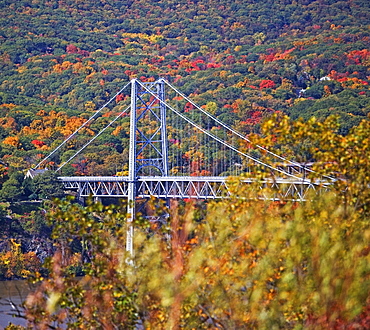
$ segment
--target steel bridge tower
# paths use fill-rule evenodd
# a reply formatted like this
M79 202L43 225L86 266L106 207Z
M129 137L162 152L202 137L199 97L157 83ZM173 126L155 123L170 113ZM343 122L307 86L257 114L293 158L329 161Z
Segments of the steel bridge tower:
M133 254L133 221L135 213L135 205L137 180L139 175L147 175L168 176L168 151L166 125L165 84L162 79L156 81L152 83L143 83L139 84L135 78L131 82L131 98L130 121L130 133L128 183L127 237L126 250Z

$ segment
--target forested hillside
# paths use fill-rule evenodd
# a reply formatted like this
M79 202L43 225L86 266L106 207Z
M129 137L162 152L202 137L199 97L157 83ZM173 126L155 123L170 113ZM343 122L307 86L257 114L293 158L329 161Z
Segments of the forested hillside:
M196 1L71 1L1 1L1 75L0 90L1 156L4 165L20 170L30 167L68 135L133 77L146 81L164 77L173 83L184 93L191 96L199 104L217 108L216 115L243 133L253 132L263 117L277 111L283 112L294 118L315 116L319 118L338 113L342 124L341 132L346 133L350 127L359 123L369 113L370 11L367 0L340 1L330 0L269 0L261 2L256 0ZM102 144L106 146L99 157L95 157L95 165L103 165L107 155L121 152L122 136L117 133L115 139L108 133ZM90 128L96 133L101 124ZM107 159L105 168L113 159Z

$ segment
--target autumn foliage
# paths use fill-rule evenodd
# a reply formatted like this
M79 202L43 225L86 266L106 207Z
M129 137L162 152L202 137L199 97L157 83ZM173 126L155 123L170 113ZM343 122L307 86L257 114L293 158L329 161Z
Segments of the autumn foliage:
M26 170L33 167L83 124L77 138L69 140L44 166L54 171L129 106L129 94L117 93L131 78L150 83L163 77L217 118L245 136L261 133L255 140L257 144L271 148L283 156L307 164L321 160L317 170L336 175L335 192L302 204L280 204L239 199L210 204L204 216L202 207L193 204L172 211L169 224L159 229L145 222L137 225L137 262L143 269L126 267L124 248L124 210L94 205L83 208L67 203L52 216L72 231L56 238L60 249L49 266L51 277L29 301L28 318L33 325L48 324L54 319L87 328L107 328L123 324L128 327L169 328L284 328L368 328L368 206L368 128L366 123L370 112L370 32L370 8L366 0L342 1L330 0L262 1L210 0L177 2L168 0L104 1L52 1L4 0L1 5L0 62L0 230L4 241L21 244L17 237L45 236L41 229L49 207L45 199L56 191L55 181L39 182L36 188L24 178ZM125 112L107 131L63 168L63 175L127 175L128 164L129 115ZM226 158L223 154L206 155L210 148L188 147L197 137L189 130L180 138L178 122L168 124L169 148L186 163L192 175L213 175L205 165L212 161L218 173L230 174L216 167ZM34 252L8 244L0 254L1 278L20 278L40 269ZM196 119L197 111L192 104L178 97L168 100ZM331 115L339 116L335 134L319 126ZM112 96L114 101L94 122L84 125ZM268 156L253 151L251 142L245 149L260 158ZM86 274L82 283L69 276L80 273ZM35 203L33 210L24 211L25 201ZM77 251L68 251L70 239L78 246ZM221 135L221 125L209 129ZM294 125L284 115L298 121ZM240 189L247 197L250 191ZM144 122L151 129L152 122Z
M364 121L346 137L336 134L337 125L333 117L323 123L312 120L307 123L291 121L284 116L266 121L262 127L265 137L253 137L255 143L268 145L273 140L281 145L281 150L287 152L283 145L303 144L302 152L313 152L318 160L315 176L332 175L338 178L325 193L318 195L313 191L304 202L284 200L256 199L255 191L258 186L242 184L238 179L230 180L231 198L207 203L191 201L185 203L173 201L168 209L159 201L153 199L150 204L158 218L169 212L169 217L165 223L150 222L138 215L135 224L135 255L132 264L125 248L125 206L105 206L91 201L85 208L68 200L57 203L49 215L54 227L54 236L58 249L49 265L50 275L26 301L26 314L30 325L66 324L70 327L134 328L139 324L146 328L165 329L210 329L269 329L273 328L332 329L353 328L366 329L369 325L370 259L369 195L362 188L369 183L369 121ZM77 240L81 243L82 251L79 255L85 276L78 281L71 275L70 268L77 261L69 246ZM266 188L263 192L264 196L277 192ZM302 136L311 142L305 145ZM274 126L274 138L269 134Z

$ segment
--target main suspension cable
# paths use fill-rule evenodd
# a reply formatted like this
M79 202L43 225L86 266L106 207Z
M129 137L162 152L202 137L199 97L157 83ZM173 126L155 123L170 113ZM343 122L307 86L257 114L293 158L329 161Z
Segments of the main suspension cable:
M48 155L39 162L34 168L34 169L38 169L39 166L52 156L63 146L69 141L83 128L89 123L108 105L132 83L130 82L129 82L121 89L107 102L98 110L85 122L77 129L65 140Z
M84 145L72 156L66 161L61 165L60 165L56 171L57 172L67 164L73 159L80 153L97 138L107 129L116 121L129 109L130 109L130 106L129 106L124 110L114 119L106 126L96 135Z

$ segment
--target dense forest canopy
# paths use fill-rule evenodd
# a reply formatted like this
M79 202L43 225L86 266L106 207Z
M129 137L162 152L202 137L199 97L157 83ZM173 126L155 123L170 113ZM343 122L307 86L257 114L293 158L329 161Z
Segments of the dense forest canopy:
M131 77L145 81L153 81L161 77L167 79L196 102L241 133L257 132L263 118L281 112L294 118L315 116L321 120L332 114L338 115L341 126L338 132L345 134L369 114L370 10L366 0L336 1L332 0L226 1L135 1L22 1L1 1L0 61L1 69L0 94L0 152L3 181L7 180L12 171L24 170L35 165L78 127L118 91ZM113 174L124 171L127 158L128 120L126 116L97 140L99 153L87 150L64 168L65 174ZM114 106L79 135L79 142L68 144L47 166L52 168L68 159L74 151L109 122L109 117L121 112L126 98L118 96Z
M369 113L370 11L367 1L302 0L256 1L226 0L221 3L213 0L197 1L70 1L1 1L0 61L1 69L0 92L0 133L1 183L7 181L14 171L22 171L35 165L104 104L132 77L148 82L164 77L200 105L224 122L245 135L258 131L262 120L274 113L288 114L293 119L315 116L320 120L334 114L339 116L340 134L347 134L350 128L359 124ZM66 175L81 174L87 175L96 174L112 175L126 170L129 120L127 116L110 128L98 140L93 149L88 149L63 169ZM79 140L66 145L46 166L53 168L65 161L81 146L109 122L109 118L119 113L127 102L125 97L118 95L113 106L79 134Z

